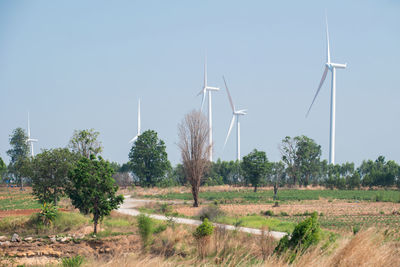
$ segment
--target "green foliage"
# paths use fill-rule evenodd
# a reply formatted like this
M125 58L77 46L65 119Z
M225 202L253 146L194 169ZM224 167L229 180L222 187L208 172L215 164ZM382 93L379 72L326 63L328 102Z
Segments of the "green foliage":
M48 203L53 202L56 206L61 196L64 196L66 187L69 184L68 173L72 170L77 159L77 154L73 154L67 148L56 148L58 149L44 150L33 159L30 164L33 194L43 203L47 202Z
M16 128L10 136L10 143L11 149L7 150L7 154L10 158L10 162L8 167L8 171L13 175L16 181L20 183L22 189L23 181L23 174L25 165L28 161L29 151L29 147L27 141L28 138L25 132L22 128Z
M7 167L2 158L0 156L0 182L4 182L5 175L7 171Z
M90 154L95 156L102 152L103 149L100 141L98 141L99 132L94 130L95 129L86 129L84 130L74 130L73 136L71 138L69 142L69 146L73 152L79 154L84 157L89 158L90 158Z
M129 154L129 158L132 166L132 170L139 179L140 185L147 187L154 186L163 179L171 168L170 162L167 157L166 148L164 141L159 139L156 132L152 130L148 130L141 134L133 145Z
M279 254L286 253L289 249L291 252L289 258L291 262L295 259L296 255L303 252L307 249L312 245L316 245L320 241L321 237L321 231L320 226L318 220L318 215L315 211L311 216L298 224L297 224L292 233L290 238L286 236L280 240L277 247L275 248L275 252Z
M77 255L75 256L66 258L62 258L62 266L65 267L77 267L81 266L84 262L84 257L79 255Z
M94 155L91 155L90 159L83 157L77 162L76 167L69 173L69 177L71 183L66 190L71 200L73 205L85 214L93 214L94 230L96 234L98 221L102 221L103 217L109 215L112 210L117 209L119 205L123 202L123 195L116 195L118 187L112 177L113 171L109 163L105 161L99 156L97 160Z
M370 160L367 161L363 161L361 165L358 169L361 177L363 186L370 186L368 187L377 186L392 186L396 184L396 180L398 183L400 180L400 166L392 160L388 161L385 160L386 157L380 156L374 161Z
M274 212L272 210L268 210L264 212L264 215L267 216L274 216Z
M166 230L167 228L167 224L163 223L164 224L159 224L159 225L155 227L154 232L154 234L157 234L162 232Z
M198 226L193 234L196 239L200 239L209 236L211 236L213 232L214 228L214 226L209 222L207 218L205 218L201 225Z
M153 220L149 217L143 214L142 214L137 217L139 232L139 233L141 237L143 245L144 248L148 246L150 244L152 235L154 231L154 224Z
M44 203L41 209L38 214L38 216L43 225L48 226L52 224L57 216L58 212L58 208L51 203L47 204L48 203Z
M224 212L216 205L211 205L204 207L200 210L198 215L200 219L200 220L204 221L206 219L213 221L215 219L220 216L224 215Z
M241 166L244 172L245 178L249 182L254 186L254 192L256 192L258 186L263 178L267 175L271 168L269 163L265 152L255 149L247 155L243 157L243 162L242 160Z

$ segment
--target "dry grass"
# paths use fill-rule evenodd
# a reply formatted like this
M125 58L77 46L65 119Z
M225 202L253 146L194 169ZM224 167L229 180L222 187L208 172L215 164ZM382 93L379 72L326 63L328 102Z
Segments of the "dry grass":
M205 266L290 266L283 257L279 258L272 253L276 243L266 236L253 236L227 231L221 228L216 228L207 251L207 255L204 259L197 254L196 245L191 235L191 231L180 225L175 229L169 228L161 234L153 245L151 252L146 254L136 253L121 255L106 261L92 261L88 266ZM302 255L298 255L295 261L291 266L371 266L377 267L382 266L400 266L400 243L388 240L388 236L384 232L373 229L369 229L350 238L342 238L328 248L320 246L310 249Z

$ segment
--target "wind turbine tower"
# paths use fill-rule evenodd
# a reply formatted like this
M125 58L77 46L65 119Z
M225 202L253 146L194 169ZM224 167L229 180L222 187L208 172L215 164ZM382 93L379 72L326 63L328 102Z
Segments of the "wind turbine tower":
M28 139L26 141L30 147L31 152L31 156L33 159L34 155L34 151L33 144L34 142L38 142L38 140L36 139L31 138L30 129L30 120L29 111L28 113Z
M236 117L237 142L236 151L236 158L239 162L241 158L240 151L240 122L239 120L240 116L246 115L248 110L244 109L240 110L236 110L231 97L225 78L223 77L229 101L232 109L233 115L228 132L224 145L224 148L227 142L231 132Z
M325 69L317 90L317 91L311 104L305 117L307 117L321 88L326 78L328 70L331 71L332 76L331 83L331 96L330 117L330 132L329 155L329 164L335 164L335 129L336 97L336 69L344 69L347 67L347 63L343 64L331 62L330 53L329 33L328 28L328 21L326 16L326 28L327 50L327 61L325 64Z
M141 122L140 105L140 100L139 98L138 105L138 114L137 125L138 123L137 128L137 135L130 140L129 143L132 143L136 141L137 139L141 134Z
M214 91L219 91L220 89L216 87L214 87L208 86L207 81L207 59L205 59L204 72L204 84L202 89L199 93L198 95L203 94L202 100L201 107L200 111L202 111L206 96L207 92L208 94L208 114L209 134L209 145L210 149L209 154L209 160L213 162L213 148L212 127L212 99L211 92Z

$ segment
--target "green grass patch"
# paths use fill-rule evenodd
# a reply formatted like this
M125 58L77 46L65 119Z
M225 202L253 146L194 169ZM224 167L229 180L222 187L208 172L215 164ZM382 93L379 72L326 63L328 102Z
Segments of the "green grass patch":
M367 201L377 201L377 200L385 202L398 202L400 197L400 191L394 190L316 190L283 189L278 191L278 199L281 201L317 200L321 198L332 199L362 200ZM245 190L235 191L215 192L217 191L207 192L200 192L199 195L200 199L210 201L215 201L223 203L273 203L273 190L261 190L257 192L253 192L250 188ZM166 199L170 200L174 199L181 200L192 200L192 195L189 193L168 193L163 195L146 195L143 197L151 198Z
M274 231L286 232L288 233L293 231L295 223L285 221L281 221L275 218L266 218L262 216L258 215L249 215L238 218L226 216L222 216L216 219L216 222L224 224L234 225L239 219L241 222L240 226L260 229L263 227L267 227L269 230Z

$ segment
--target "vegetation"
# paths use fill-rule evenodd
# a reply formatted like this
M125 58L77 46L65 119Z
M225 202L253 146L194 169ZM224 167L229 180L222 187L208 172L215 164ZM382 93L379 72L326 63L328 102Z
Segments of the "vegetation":
M84 257L80 256L81 255L77 255L72 257L66 258L62 258L62 266L65 267L78 267L82 265L84 261Z
M142 240L143 247L145 248L150 244L153 232L154 232L154 224L151 218L147 216L142 214L137 217L139 232L140 235Z
M209 166L209 161L208 156L211 148L208 144L208 137L209 129L207 125L205 117L201 113L200 111L193 111L186 115L181 123L178 127L179 133L179 143L178 145L180 149L185 176L191 186L192 194L194 202L192 207L198 207L198 198L201 181Z
M265 177L270 170L270 165L267 159L265 152L254 149L254 150L247 155L243 157L243 160L241 164L242 168L244 172L246 181L251 183L254 188L254 192L256 192L262 178Z
M7 150L7 154L10 158L10 162L8 168L9 173L12 174L15 181L20 184L21 191L23 188L24 169L28 160L29 150L27 140L28 138L25 132L22 128L16 128L10 137L10 143L11 149Z
M74 206L80 210L80 212L93 215L94 233L97 233L97 223L102 220L104 216L109 215L111 211L117 208L123 202L123 195L116 195L118 187L112 177L113 171L109 163L105 161L99 156L97 160L94 155L91 155L90 159L83 157L78 161L74 170L70 172L69 177L71 181L71 185L67 188L67 192Z
M165 177L167 173L171 168L171 166L167 156L165 144L163 140L159 139L156 132L152 130L148 130L143 132L134 143L129 154L129 158L131 163L132 170L139 179L141 186L148 187L153 187L161 180Z
M57 207L51 204L52 203L48 204L44 203L38 215L39 219L43 224L43 225L48 226L52 224L56 218L57 216L58 211Z
M86 129L84 130L75 130L69 142L69 147L72 151L73 152L79 154L84 157L89 158L90 158L90 154L95 156L101 153L103 149L100 141L98 141L99 132L94 130L95 129Z
M4 179L7 172L7 166L4 162L2 158L0 156L0 182L4 182Z
M30 164L29 169L30 176L32 180L32 184L33 194L43 203L48 203L52 202L57 206L60 197L65 195L65 189L69 183L68 174L72 169L77 158L76 154L71 153L68 149L64 148L57 148L59 149L44 150L33 158Z

